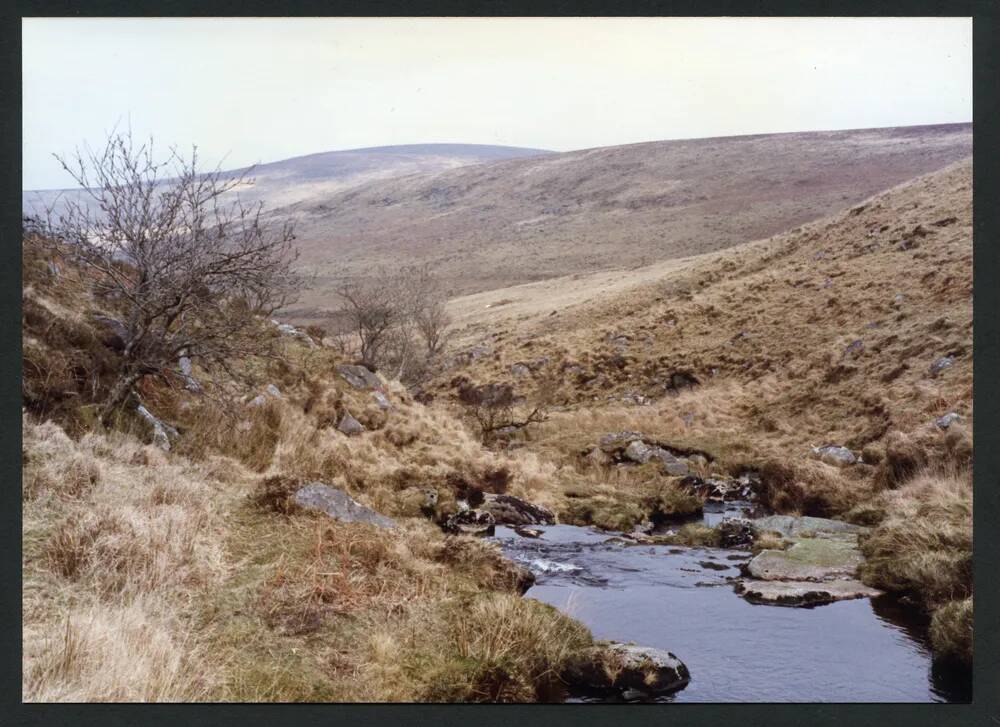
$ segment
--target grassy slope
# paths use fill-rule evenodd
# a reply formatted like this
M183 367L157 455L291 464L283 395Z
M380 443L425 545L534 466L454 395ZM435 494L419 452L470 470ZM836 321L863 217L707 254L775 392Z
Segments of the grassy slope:
M564 517L604 518L611 524L634 520L634 477L609 472L585 462L580 454L609 431L637 430L670 444L704 450L716 457L713 467L734 474L746 466L763 471L767 498L778 510L883 522L870 544L870 582L914 593L933 609L970 593L971 522L972 328L972 223L971 162L966 160L887 191L844 213L750 245L686 261L664 271L658 279L544 315L524 313L520 319L481 310L462 338L485 344L493 353L443 372L435 385L444 402L460 380L512 382L530 398L537 389L555 404L549 421L530 432L524 446L554 468ZM864 452L866 463L842 471L809 458L810 446L839 443ZM676 394L665 387L677 371L695 376L702 385ZM932 420L952 410L965 418L944 433ZM931 364L946 354L954 357L954 365L933 377ZM651 406L627 405L621 397L632 393L652 398ZM521 361L534 366L529 377L511 375L511 366ZM517 288L493 293L500 299L517 297ZM552 281L550 299L560 298L559 281ZM905 485L918 473L926 480L922 486Z
M369 392L352 389L335 372L336 354L289 339L279 360L236 362L259 382L278 384L283 398L252 409L239 405L230 419L213 400L160 384L142 387L143 400L152 411L178 425L182 435L168 454L144 443L150 434L128 416L116 431L96 431L89 413L109 383L115 357L87 312L109 308L93 298L72 262L56 255L59 276L50 275L45 253L29 242L24 256L25 417L23 454L24 650L23 698L29 701L152 700L532 701L552 696L566 661L592 642L587 629L549 607L516 594L516 573L495 547L468 537L447 537L420 513L426 490L437 490L441 511L454 507L456 489L475 484L527 494L541 485L543 472L482 448L456 420L414 402L398 384L389 385L390 411L381 411ZM391 534L363 525L344 525L302 512L276 512L256 497L269 477L321 480L347 489L355 498L398 519L401 528ZM346 408L370 430L350 439L330 427ZM196 374L213 392L234 384L198 370Z
M454 375L507 380L512 362L550 357L534 380L562 405L519 451L495 452L482 448L444 405L423 407L396 384L389 391L396 408L387 413L334 374L335 354L289 342L281 362L244 362L261 384L277 383L284 398L227 420L212 403L172 388L148 387L142 392L151 409L181 426L182 438L170 455L142 443L143 430L93 433L88 412L115 363L84 311L105 306L82 293L69 262L51 277L44 256L25 248L24 698L28 700L346 699L391 700L539 699L551 693L553 674L591 637L573 621L513 593L511 572L495 551L467 538L446 538L419 513L425 489L436 489L445 510L461 486L505 482L508 490L556 508L564 515L625 526L653 503L673 502L677 493L654 472L613 473L582 463L578 453L607 431L630 428L714 454L717 468L761 467L778 509L848 514L878 524L868 547L870 581L913 593L934 610L938 649L967 655L971 622L971 587L965 576L971 545L968 430L971 425L971 180L967 162L880 196L862 209L686 266L653 284L516 329L511 321L492 341L497 357L446 373L440 391ZM263 510L251 504L264 476L321 478L403 522L397 535ZM869 463L846 473L808 459L807 447L826 440L865 447ZM661 379L680 368L696 374L703 386L676 396L663 394ZM328 426L348 408L371 432L347 439ZM658 397L650 407L624 406L605 398L633 390ZM967 418L945 435L928 422L950 409ZM931 379L926 367L945 352L956 354L956 365ZM901 252L898 241L918 225L929 232ZM861 355L844 357L848 343L863 340ZM631 338L621 346L605 338L620 331Z
M413 262L430 262L456 294L466 294L571 274L625 268L727 248L777 233L845 208L881 190L939 168L971 153L971 127L967 125L749 136L656 142L583 150L380 181L331 196L320 204L304 204L278 211L295 213L302 264L320 277L298 304L296 315L305 319L339 307L331 294L337 275L364 274L374 265L398 266L401 257Z

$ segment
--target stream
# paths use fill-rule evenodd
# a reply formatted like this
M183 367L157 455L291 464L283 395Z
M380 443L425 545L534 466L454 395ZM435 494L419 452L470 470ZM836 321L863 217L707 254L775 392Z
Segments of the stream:
M615 534L584 527L557 525L537 527L544 532L539 539L522 537L507 527L497 527L495 538L507 556L530 567L537 579L525 596L553 605L587 625L596 637L670 650L688 666L692 679L686 688L657 701L696 702L958 702L971 700L971 675L932 663L924 622L891 596L850 600L809 608L751 604L733 592L733 581L740 576L739 565L752 557L747 551L663 545L624 545L610 540ZM705 512L706 524L713 525L725 515L721 510Z

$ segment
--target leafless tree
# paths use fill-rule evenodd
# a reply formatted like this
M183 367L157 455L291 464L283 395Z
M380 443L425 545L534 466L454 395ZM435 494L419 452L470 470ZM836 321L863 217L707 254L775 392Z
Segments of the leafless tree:
M350 279L339 287L338 292L345 304L346 321L359 342L361 361L371 368L393 368L402 377L421 370L426 359L438 355L446 340L446 329L451 321L444 307L446 297L438 279L428 265L404 267L393 271L381 267L369 276ZM415 336L423 341L426 354L422 358L416 349Z
M137 145L130 133L111 132L103 149L79 151L69 159L56 156L63 167L85 191L84 197L67 199L56 222L49 222L49 233L64 243L70 243L78 260L90 271L95 291L121 309L124 345L120 373L103 406L102 419L106 422L144 376L165 376L183 354L197 360L206 368L218 366L228 370L235 357L262 352L261 319L290 301L298 282L291 268L294 258L292 226L287 222L270 224L262 218L262 205L244 206L232 192L250 180L243 174L229 175L218 169L200 174L196 147L185 157L172 148L164 162L156 161L152 140Z
M464 407L468 417L477 425L483 444L488 444L505 430L512 431L523 429L532 424L547 421L546 408L542 405L535 406L518 415L518 400L510 384L495 384L479 385L466 384L460 387L458 394L458 400Z
M427 264L413 270L410 279L412 303L412 315L414 327L425 344L426 353L429 359L439 354L447 340L447 329L451 322L451 318L445 307L447 298L442 287L440 279L435 276Z
M365 278L350 279L341 285L337 292L346 305L346 316L350 326L359 339L361 362L372 369L378 368L382 354L389 341L392 331L407 320L409 313L403 277L381 266L374 274Z

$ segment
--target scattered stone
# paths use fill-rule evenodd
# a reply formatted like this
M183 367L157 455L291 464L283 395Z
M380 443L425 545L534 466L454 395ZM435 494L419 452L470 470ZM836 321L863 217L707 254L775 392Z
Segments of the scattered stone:
M347 435L352 436L360 434L365 431L364 426L348 412L346 410L338 425L338 430Z
M624 451L623 455L625 458L637 463L645 464L653 457L654 449L641 440L634 440L628 444Z
M317 343L306 333L289 324L279 322L279 321L272 319L272 323L282 335L290 336L302 341L311 348L318 347Z
M353 387L359 389L370 389L383 392L385 388L379 376L364 366L360 365L339 364L335 368L341 376Z
M635 440L641 441L643 436L640 432L621 431L607 434L602 437L599 443L600 449L605 452L613 452L617 450L622 449Z
M282 398L282 395L279 389L273 384L268 384L265 390L265 394L271 397L276 398Z
M851 466L857 462L857 457L850 450L842 446L828 445L826 446L812 448L812 452L814 456L824 463L839 467Z
M484 493L484 500L480 507L481 510L490 514L496 523L508 525L550 525L555 523L555 516L553 512L546 508L514 496L503 494Z
M699 565L705 569L720 571L727 570L732 566L730 566L720 563L713 561L708 560L704 561L699 561Z
M380 409L384 410L388 410L392 408L392 406L390 402L384 393L380 391L373 391L372 395Z
M310 482L295 492L294 502L301 507L321 511L338 521L368 523L380 528L389 529L396 527L395 521L360 504L344 492L320 482Z
M495 520L489 512L471 509L466 509L449 516L441 527L448 533L481 536L492 536L495 531Z
M771 605L798 607L808 607L827 604L837 601L877 596L882 592L869 587L854 579L840 579L821 583L802 581L757 581L743 580L736 584L735 591L750 602Z
M900 307L905 300L905 294L899 293L894 296L892 303L893 307Z
M954 357L950 356L943 356L935 361L930 367L929 371L932 378L935 378L944 370L954 365L955 361Z
M152 428L152 444L164 451L170 451L171 447L171 440L176 439L179 435L178 430L153 415L145 406L140 404L136 409L140 416L149 423Z
M962 421L964 419L960 415L954 412L949 412L935 420L935 425L940 429L945 430L949 428L953 423Z
M511 366L510 370L512 375L520 377L527 376L531 374L531 370L526 364L522 363L516 363Z
M178 364L181 374L185 381L185 388L193 393L201 393L203 389L199 382L193 376L193 365L189 356L181 356L178 360Z
M564 675L564 679L573 687L596 692L637 692L643 695L656 695L670 693L684 688L690 682L690 673L686 666L672 653L657 649L613 642L607 645L600 645L590 648L573 663Z
M543 533L542 529L532 528L520 525L513 526L513 531L522 537L536 539L541 537Z
M858 357L864 350L864 342L860 339L856 339L847 346L845 350L845 355L854 358Z

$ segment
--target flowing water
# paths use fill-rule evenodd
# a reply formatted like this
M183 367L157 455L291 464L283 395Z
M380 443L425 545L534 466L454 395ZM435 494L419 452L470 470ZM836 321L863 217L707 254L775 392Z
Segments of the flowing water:
M596 637L670 650L690 668L691 684L663 701L692 702L907 702L969 701L971 694L970 677L933 665L925 636L927 628L889 597L843 601L810 609L750 604L733 592L733 580L739 576L738 566L751 556L745 551L670 546L624 545L611 539L611 534L571 525L540 526L541 538L523 538L507 527L497 527L496 538L508 556L531 567L538 581L525 595L553 605L587 625ZM707 513L709 524L721 513Z

